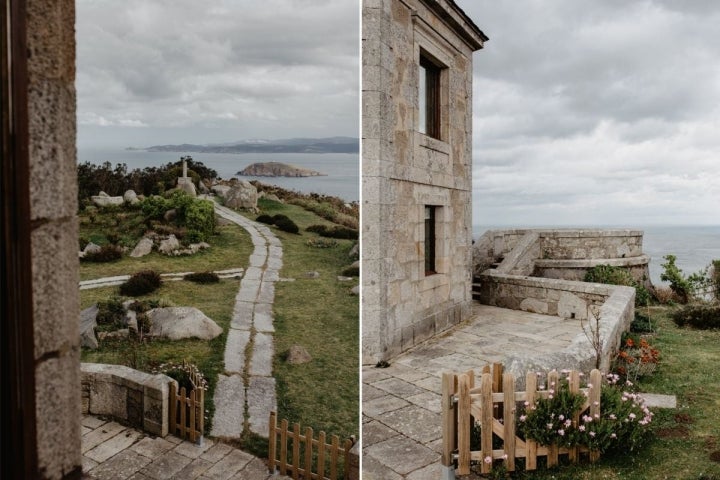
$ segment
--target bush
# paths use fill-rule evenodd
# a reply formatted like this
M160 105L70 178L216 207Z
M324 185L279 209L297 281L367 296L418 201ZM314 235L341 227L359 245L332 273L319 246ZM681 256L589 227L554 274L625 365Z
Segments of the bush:
M316 233L323 237L355 240L360 236L358 231L350 228L339 226L334 226L330 227L323 225L315 224L306 228L306 231Z
M312 247L319 248L330 248L334 247L338 245L337 241L333 239L316 238L312 238L307 240L307 245Z
M98 302L98 312L96 318L97 326L111 326L117 328L122 328L125 324L125 319L126 313L120 298L112 297L106 301L102 301Z
M360 274L360 270L359 266L351 266L346 268L342 271L342 275L350 277L358 277Z
M195 200L185 208L185 223L191 237L193 241L207 241L214 232L216 224L215 218L214 207L211 201L205 200Z
M256 219L256 221L262 223L271 225L274 224L274 220L272 216L265 214L260 214Z
M120 294L127 296L141 296L152 292L156 290L161 286L162 282L160 274L151 270L146 270L134 274L125 282L120 287Z
M629 271L622 268L609 265L598 265L589 269L584 278L584 282L600 283L613 285L628 286L632 287L636 289L635 306L647 306L650 300L650 292L633 278Z
M574 414L578 413L586 399L583 394L570 392L567 388L567 380L563 379L553 395L547 398L540 398L532 405L519 412L518 427L526 439L533 439L542 445L575 446L587 446L602 453L614 450L619 450L625 453L638 449L647 438L649 431L647 426L652 420L653 415L645 405L643 400L639 395L622 389L617 383L620 376L609 374L607 383L603 382L600 403L601 413L599 417L583 416L578 425L573 425L571 420Z
M275 221L275 225L281 230L289 233L298 234L299 232L299 228L293 221L286 217Z
M631 323L630 327L630 331L634 333L652 333L656 331L655 324L649 316L636 312L635 311L634 319Z
M171 209L171 204L169 200L157 195L153 195L146 198L141 203L141 210L144 216L149 219L161 219L167 210Z
M199 272L187 274L183 277L186 280L201 284L218 283L220 279L216 273L209 271L205 272Z
M95 252L90 252L86 253L82 260L87 261L99 263L109 262L117 260L121 258L123 253L122 248L116 245L108 244L102 246L99 251Z
M720 328L720 305L716 304L690 304L674 312L672 316L674 322L680 327L687 326L700 329L711 329Z

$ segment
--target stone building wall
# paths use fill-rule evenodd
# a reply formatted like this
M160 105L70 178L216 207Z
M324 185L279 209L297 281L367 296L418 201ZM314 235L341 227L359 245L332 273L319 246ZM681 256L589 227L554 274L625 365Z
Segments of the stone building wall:
M471 298L471 199L472 53L481 47L486 38L451 0L365 0L363 6L363 90L362 94L363 162L362 186L363 244L363 363L372 363L390 358L460 321L469 314ZM418 71L421 51L444 65L441 76L440 139L418 132ZM434 206L436 214L436 274L426 275L424 266L424 224L425 206Z
M77 219L75 83L75 0L27 0L28 91L32 270L32 284L35 350L37 445L39 470L43 479L79 478L81 466L80 404L80 353L78 329L79 297L78 288L79 272L77 250Z

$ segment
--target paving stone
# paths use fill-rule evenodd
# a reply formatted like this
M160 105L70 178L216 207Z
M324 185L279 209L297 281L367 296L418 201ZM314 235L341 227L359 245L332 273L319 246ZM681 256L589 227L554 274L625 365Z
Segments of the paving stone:
M410 473L405 477L408 480L437 480L441 478L441 469L442 467L439 462L437 463L431 464Z
M420 380L429 377L426 373L422 372L399 363L396 363L387 369L386 369L388 373L395 377L413 384Z
M362 480L401 480L404 478L382 463L381 463L372 456L363 454L362 463Z
M432 392L438 394L442 394L442 382L440 377L427 377L414 383L416 385L424 389Z
M152 480L151 477L149 477L145 475L140 472L137 472L137 473L128 478L128 480Z
M258 267L249 267L246 271L243 280L241 284L243 287L245 282L251 283L255 283L259 284L261 280L263 272L263 269Z
M280 278L278 269L271 268L267 268L263 274L262 281L265 282L274 282L272 283L279 281Z
M225 362L225 372L242 374L245 370L246 356L246 348L249 342L251 331L239 330L231 328L228 332L226 341L224 358Z
M386 425L398 431L402 432L404 436L411 438L423 444L437 439L442 436L441 421L441 415L430 411L415 405L410 406L387 412L377 416L377 419Z
M264 479L270 477L270 473L266 464L264 461L258 458L253 458L250 462L231 479L234 480L259 479Z
M381 414L390 411L399 409L404 407L410 405L407 401L391 395L386 395L363 403L362 409L364 414L368 415L369 417L376 418Z
M187 457L193 459L197 458L209 449L216 443L211 440L205 439L201 445L190 442L183 442L179 445L175 446L174 451L179 454Z
M104 424L100 427L84 436L82 440L82 454L94 448L103 442L113 437L119 433L125 430L125 427L115 422L109 422Z
M96 478L105 480L118 479L127 479L150 463L152 460L146 456L139 455L131 450L125 450L106 461L98 465L90 471Z
M272 376L272 367L274 352L274 348L272 335L265 333L259 332L254 335L252 353L250 361L249 372L250 376Z
M372 420L362 425L362 445L365 447L381 442L401 434L399 432L388 427L382 423L376 420Z
M131 449L139 454L152 458L156 458L177 446L175 444L163 438L157 437L154 438L150 437L145 437L138 442L132 445Z
M263 281L261 284L260 289L257 296L256 301L258 303L272 304L274 301L275 291L274 282L269 282Z
M113 437L103 442L85 453L86 456L100 463L101 463L112 457L131 446L144 436L143 434L134 430L124 430Z
M412 403L430 411L434 413L441 413L442 410L441 405L441 395L437 394L433 392L429 392L425 391L425 392L418 394L406 397L404 397L408 402Z
M372 384L374 382L389 378L391 378L391 375L384 371L387 369L376 368L374 367L363 367L362 374L362 379L364 383Z
M81 427L81 436L83 436L93 431L93 429L88 427L82 426Z
M178 478L177 474L191 462L191 459L187 458L172 451L163 455L145 467L141 472L143 474L155 480L166 480Z
M677 400L675 395L668 395L645 393L638 394L644 399L647 407L668 408L673 409L677 408Z
M251 431L264 437L268 437L268 429L269 415L270 411L277 411L277 406L275 384L275 379L272 377L251 377L247 391L248 414L249 416L248 420Z
M183 469L177 473L176 477L179 479L194 479L199 477L202 475L214 465L213 463L200 458L196 458L183 468Z
M232 451L232 447L222 443L217 443L201 455L200 458L215 463L219 461Z
M92 429L96 429L108 422L107 421L95 416L87 415L83 415L81 423L84 426Z
M205 472L204 472L203 476L213 480L226 480L230 478L242 469L253 459L253 456L240 450L234 450L221 460Z
M405 397L422 393L424 390L412 384L398 378L391 378L379 381L373 383L372 386L399 397L405 398Z
M252 254L249 259L249 265L252 267L261 267L265 264L267 257L266 253L264 252L261 254Z
M377 398L387 395L387 392L379 389L371 385L363 385L362 392L362 402L364 403Z
M401 475L405 475L413 471L424 467L430 464L439 462L440 456L428 448L409 438L402 436L398 436L370 446L364 449L363 466L366 466L365 462L369 456L389 469ZM389 471L387 476L375 477L379 479L393 478Z
M267 265L266 266L267 268L271 268L279 272L281 269L283 265L282 259L283 258L279 257L270 256L267 261Z
M253 325L258 332L263 332L267 333L274 332L272 307L273 307L271 303L257 303L255 306L253 320Z
M83 471L86 472L90 471L92 469L98 465L98 462L90 458L83 455L81 460L82 464Z
M241 286L237 295L236 296L236 302L249 302L253 303L256 301L260 287L260 283L261 283L259 279L249 279L245 278L241 283Z
M231 328L245 330L250 330L253 324L253 317L255 305L253 301L236 301L234 306L231 324Z
M218 376L218 381L214 395L215 413L212 430L210 434L215 437L239 438L242 433L244 420L245 390L243 378L238 375L226 376L222 374Z

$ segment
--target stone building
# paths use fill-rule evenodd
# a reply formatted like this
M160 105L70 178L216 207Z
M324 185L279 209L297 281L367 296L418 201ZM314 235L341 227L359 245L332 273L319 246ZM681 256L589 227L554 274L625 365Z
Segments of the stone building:
M2 126L1 201L2 254L0 315L2 331L0 335L1 430L4 460L0 465L0 477L10 479L78 479L82 477L80 412L81 404L78 320L79 305L78 280L75 84L75 0L2 0L0 50Z
M363 156L362 179L363 363L373 363L390 358L461 321L469 315L471 302L471 249L472 55L489 39L452 0L364 0L362 16L362 134Z

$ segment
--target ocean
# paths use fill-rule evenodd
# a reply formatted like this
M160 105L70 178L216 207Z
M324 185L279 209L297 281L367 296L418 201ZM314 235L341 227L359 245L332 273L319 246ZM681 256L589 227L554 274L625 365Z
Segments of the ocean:
M697 272L709 265L712 260L720 259L720 226L643 226L631 227L644 232L643 243L643 251L652 258L649 267L651 280L654 285L663 285L659 277L663 270L661 265L666 262L662 257L669 254L677 256L676 265L687 275ZM473 226L473 237L477 238L487 230L495 229L524 228L520 226L513 227L509 226L499 227ZM597 227L601 228L614 228L612 227Z
M178 161L181 157L189 155L194 159L217 171L220 178L227 179L234 177L252 180L304 193L316 193L338 197L350 202L359 201L359 154L326 153L320 154L293 153L265 154L250 153L246 154L223 154L168 152L150 152L139 150L109 149L78 149L78 162L85 163L101 164L107 161L112 164L125 163L129 170L154 166L160 166L170 162ZM280 162L314 170L327 175L314 177L237 177L236 173L254 162Z

